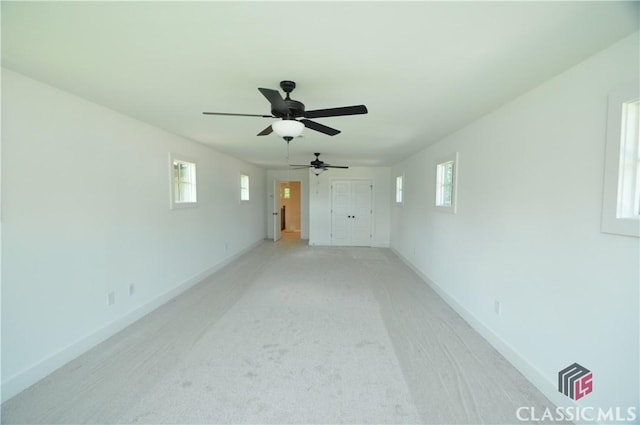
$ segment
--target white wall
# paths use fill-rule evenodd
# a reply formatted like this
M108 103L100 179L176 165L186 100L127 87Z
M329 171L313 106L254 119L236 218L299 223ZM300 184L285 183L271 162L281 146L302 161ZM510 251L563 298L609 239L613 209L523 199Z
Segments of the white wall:
M259 168L4 69L2 75L2 212L2 397L6 399L206 276L265 237L265 171ZM197 160L198 208L169 210L169 152L186 155ZM251 202L239 203L239 174L250 174ZM107 306L107 293L115 291L116 305ZM135 284L135 295L128 296L129 284Z
M638 78L638 34L634 34L434 145L393 167L389 181L404 172L405 206L392 206L391 246L427 280L555 403L571 405L570 400L557 392L557 371L576 361L594 373L594 392L580 400L580 406L636 406L639 399L639 239L601 233L600 226L608 92ZM459 155L458 213L454 215L434 211L435 158L457 151ZM502 316L494 314L494 300L502 302Z
M309 200L308 195L309 173L307 169L300 169L298 170L267 170L266 185L266 216L265 214L267 233L267 237L273 240L273 234L274 230L272 213L274 212L274 196L278 196L277 191L274 195L274 182L279 181L301 181L301 230L300 237L305 240L309 239Z
M309 180L310 218L309 245L331 245L331 182L335 180L356 179L371 179L374 185L373 194L373 203L374 209L372 246L385 247L389 246L390 201L391 197L390 188L390 168L384 167L351 167L347 169L330 169L317 176L311 174Z

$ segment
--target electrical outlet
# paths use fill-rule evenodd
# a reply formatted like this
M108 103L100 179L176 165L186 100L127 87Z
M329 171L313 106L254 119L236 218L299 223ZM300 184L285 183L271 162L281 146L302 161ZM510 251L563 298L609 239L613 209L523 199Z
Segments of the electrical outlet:
M108 305L110 306L115 304L115 292L112 291L108 293Z
M501 314L501 303L499 300L495 300L494 303L494 311L496 315L500 316Z
M134 295L135 293L135 286L134 284L130 284L128 289L129 295L130 296Z

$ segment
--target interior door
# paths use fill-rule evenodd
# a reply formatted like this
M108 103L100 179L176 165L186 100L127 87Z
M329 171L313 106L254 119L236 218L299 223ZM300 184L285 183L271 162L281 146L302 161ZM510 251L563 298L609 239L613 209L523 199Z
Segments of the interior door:
M351 209L351 245L356 246L371 246L372 212L372 190L371 181L351 181Z
M273 185L273 207L272 211L273 223L273 238L274 242L280 240L281 236L280 207L281 203L280 194L280 185L278 180L274 180Z
M345 246L371 246L372 210L372 186L370 180L352 180L348 181L334 181L332 185L331 234L331 244Z
M351 217L350 210L350 182L346 181L334 181L332 184L332 201L331 242L332 245L349 245L351 240L350 229L350 221Z

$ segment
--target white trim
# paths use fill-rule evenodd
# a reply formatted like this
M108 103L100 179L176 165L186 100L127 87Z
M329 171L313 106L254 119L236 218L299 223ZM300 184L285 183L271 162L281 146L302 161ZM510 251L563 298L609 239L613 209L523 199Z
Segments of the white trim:
M241 203L246 203L250 202L251 198L251 180L252 180L249 173L241 172L240 171L239 176L240 188L239 199ZM243 199L242 197L243 193L243 184L242 179L245 175L246 176L248 181L247 194L248 198L247 199Z
M196 160L184 155L169 152L169 199L170 203L169 206L171 210L177 209L194 208L198 206L197 195L197 180L198 182L197 173L198 166ZM174 161L178 161L193 164L195 168L194 183L196 192L195 196L196 200L191 202L175 202L174 178L173 173L173 165Z
M459 161L459 156L458 152L437 158L434 165L435 179L435 193L434 208L438 211L454 214L457 212L458 175ZM438 169L439 165L449 162L453 162L452 185L451 204L450 206L438 205L438 197L440 192L439 188Z
M180 283L175 287L158 296L122 317L91 333L46 358L2 381L0 389L2 402L4 402L89 350L122 330L174 298L202 281L265 241L260 239L240 251Z
M550 380L536 367L531 363L516 349L487 326L470 311L463 306L458 300L451 296L441 287L432 280L398 251L393 248L389 248L410 268L431 288L476 331L495 349L502 355L540 391L553 403L557 406L578 406L575 402L557 391L556 382Z

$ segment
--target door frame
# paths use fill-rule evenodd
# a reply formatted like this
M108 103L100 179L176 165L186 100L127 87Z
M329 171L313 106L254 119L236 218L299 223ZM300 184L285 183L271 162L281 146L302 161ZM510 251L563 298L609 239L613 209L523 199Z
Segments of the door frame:
M273 241L276 242L281 239L280 216L280 202L281 204L280 195L280 180L274 178L273 185L273 193L272 208L273 232Z
M282 199L280 197L280 185L283 183L292 182L296 182L300 184L299 203L300 237L302 241L303 231L306 227L308 233L308 217L305 221L305 206L304 202L307 202L307 212L308 210L308 199L305 194L306 184L302 179L276 179L273 180L272 186L273 190L271 197L269 217L269 219L273 227L273 237L271 239L275 242L281 239L280 218L280 207L282 203Z

